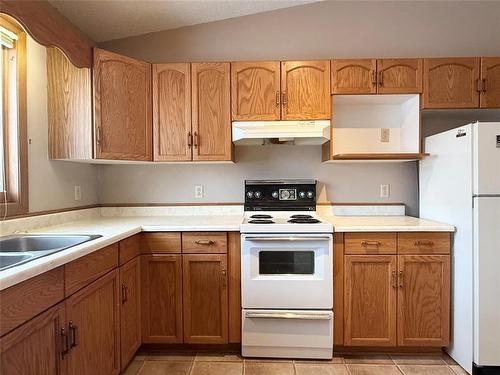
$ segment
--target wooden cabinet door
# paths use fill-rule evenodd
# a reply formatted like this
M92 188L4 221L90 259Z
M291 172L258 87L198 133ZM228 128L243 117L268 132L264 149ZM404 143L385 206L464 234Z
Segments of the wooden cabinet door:
M398 302L398 346L431 346L438 347L447 346L449 342L450 284L450 257L446 255L399 255L398 260L399 275Z
M423 59L382 59L377 61L377 77L378 93L384 94L401 93L422 93L422 71Z
M192 105L192 112L193 148L193 160L203 160L228 161L232 159L232 150L230 100L230 63L191 63Z
M66 342L62 336L65 318L64 302L53 307L24 324L11 332L0 339L0 373L6 375L12 374L21 375L44 374L66 374L66 356L63 352L66 348Z
M195 344L226 344L228 340L228 304L227 281L227 255L217 254L198 254L194 255L183 255L183 281L184 325L184 342Z
M479 69L479 58L472 57L470 58L438 58L424 59L424 79L423 102L423 108L477 108L479 105L479 99L478 82L480 74Z
M377 92L376 79L376 59L342 59L340 60L332 60L331 64L332 80L332 85L331 94L369 94Z
M481 78L482 84L481 88L480 103L480 108L500 108L500 57L487 57L481 59Z
M94 102L95 157L99 159L144 160L152 160L151 143L152 124L151 119L151 65L147 63L130 58L104 50L96 48L94 52L93 82Z
M73 295L66 300L66 307L70 352L68 358L68 373L74 375L80 374L84 375L89 374L103 375L116 374L120 373L120 328L119 271L115 269Z
M141 318L140 277L140 257L136 257L119 268L120 278L121 297L120 322L121 362L121 369L124 370L137 351L141 344Z
M232 120L279 120L281 115L280 106L280 61L270 61L268 62L237 62L231 63L231 86Z
M344 346L396 346L396 298L397 294L396 287L396 255L345 255L344 286Z
M173 63L171 64L154 64L152 80L153 88L153 145L154 161L161 161L192 160L191 146L192 142L191 133L191 108L190 63Z
M143 343L182 343L182 262L181 255L165 255L145 255L141 256L142 321L142 333Z
M282 108L282 120L309 120L331 119L331 99L329 91L330 83L330 65L329 61L286 61L281 63Z

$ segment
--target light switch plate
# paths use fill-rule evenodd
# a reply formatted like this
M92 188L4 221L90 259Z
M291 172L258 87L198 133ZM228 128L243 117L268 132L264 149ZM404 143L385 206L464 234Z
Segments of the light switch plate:
M74 187L74 200L76 201L80 201L82 198L81 190L81 186L77 185L75 186Z
M382 128L381 131L380 141L384 143L390 142L390 129L388 128Z
M381 184L380 187L380 197L383 198L389 198L390 194L390 185L388 184Z
M195 185L195 198L198 199L202 199L203 197L203 185Z

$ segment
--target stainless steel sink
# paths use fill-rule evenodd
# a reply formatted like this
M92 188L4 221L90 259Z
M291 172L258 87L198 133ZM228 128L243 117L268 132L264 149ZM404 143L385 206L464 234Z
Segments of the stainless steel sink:
M47 255L52 254L100 237L102 235L56 235L34 234L30 235L24 234L22 235L13 235L0 238L0 271L12 267L22 264Z

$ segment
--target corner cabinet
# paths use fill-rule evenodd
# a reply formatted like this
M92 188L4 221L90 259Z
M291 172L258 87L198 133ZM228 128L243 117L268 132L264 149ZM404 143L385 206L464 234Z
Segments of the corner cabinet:
M193 160L198 161L231 161L233 156L230 104L230 63L191 63L191 72L192 102Z
M151 116L152 112L151 87L151 65L147 63L97 48L94 51L93 85L94 107L95 159L112 159L145 161L152 160L151 141Z

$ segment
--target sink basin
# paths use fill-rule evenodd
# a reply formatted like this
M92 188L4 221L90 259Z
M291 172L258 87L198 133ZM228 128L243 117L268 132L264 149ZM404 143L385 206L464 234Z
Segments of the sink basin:
M101 235L54 235L35 234L31 235L13 235L0 238L0 271L12 267L22 264L47 255L55 253L97 238L101 237Z

